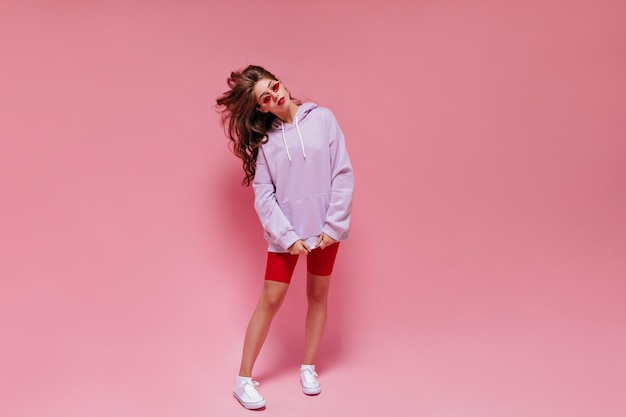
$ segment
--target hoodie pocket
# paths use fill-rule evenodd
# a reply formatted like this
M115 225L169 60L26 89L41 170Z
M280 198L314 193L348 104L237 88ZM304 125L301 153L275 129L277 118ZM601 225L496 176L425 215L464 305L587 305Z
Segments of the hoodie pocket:
M329 196L325 194L319 194L306 199L285 203L281 207L285 215L289 220L299 237L304 240L311 237L318 236L321 232L325 222L326 216L329 206Z

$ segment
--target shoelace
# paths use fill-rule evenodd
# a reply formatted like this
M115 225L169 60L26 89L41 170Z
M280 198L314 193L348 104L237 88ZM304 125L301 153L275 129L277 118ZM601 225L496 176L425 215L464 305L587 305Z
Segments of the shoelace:
M251 381L249 382L245 382L242 384L242 388L243 392L248 398L253 399L254 399L261 396L260 395L256 388L259 384L259 382L255 381Z
M313 370L309 369L305 369L301 371L303 372L302 373L306 383L311 384L317 384L317 380L318 374Z

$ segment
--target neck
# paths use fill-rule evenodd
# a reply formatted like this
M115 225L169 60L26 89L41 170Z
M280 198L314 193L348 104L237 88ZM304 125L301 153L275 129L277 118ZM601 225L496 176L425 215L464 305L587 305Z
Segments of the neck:
M280 112L274 113L277 117L283 121L283 122L291 124L295 119L299 106L292 102L291 102L288 108L284 112Z

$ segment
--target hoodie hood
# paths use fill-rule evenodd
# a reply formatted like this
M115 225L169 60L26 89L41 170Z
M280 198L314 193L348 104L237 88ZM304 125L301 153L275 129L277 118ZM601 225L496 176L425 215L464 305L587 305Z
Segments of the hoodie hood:
M295 120L301 123L304 121L312 110L319 106L315 103L311 102L307 102L300 105L297 111L296 115ZM281 125L284 124L280 118L276 117L272 123L271 127L274 129L281 129ZM289 127L289 124L285 125Z
M295 126L300 143L303 157L306 162L306 155L303 138L300 131L299 124L305 120L311 111L318 106L314 103L309 102L300 105L295 116L293 125L289 125L285 126L285 124L280 118L276 117L272 124L272 129L280 129L282 134L283 144L288 157L289 162L291 163L292 159L288 148L286 139L285 130L291 126L295 125Z

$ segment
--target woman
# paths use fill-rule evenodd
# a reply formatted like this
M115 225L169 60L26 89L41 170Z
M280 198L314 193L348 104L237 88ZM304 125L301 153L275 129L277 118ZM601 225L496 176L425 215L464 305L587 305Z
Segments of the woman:
M331 111L312 103L302 103L292 99L287 89L275 76L262 67L250 65L242 71L232 72L228 82L229 90L217 99L226 133L233 144L235 155L242 159L246 185L252 184L255 198L255 208L264 229L264 235L269 244L264 286L258 303L246 331L241 364L233 394L246 409L264 408L266 401L255 387L259 384L251 379L252 369L269 330L272 320L284 300L299 255L307 256L307 294L308 306L305 332L306 346L300 370L300 378L304 394L317 395L322 391L315 369L315 359L326 322L328 292L332 270L340 241L348 238L353 188L353 173L342 132Z

